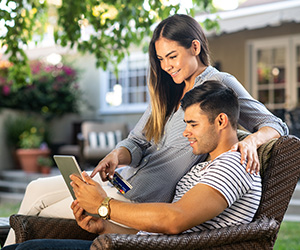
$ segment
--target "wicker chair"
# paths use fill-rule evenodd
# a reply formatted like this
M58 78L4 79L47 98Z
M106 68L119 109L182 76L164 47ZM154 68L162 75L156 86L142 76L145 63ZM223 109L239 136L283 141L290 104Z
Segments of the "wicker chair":
M259 148L259 155L261 163L264 168L262 174L263 192L259 208L252 222L247 224L200 232L176 235L132 235L110 234L97 236L86 232L79 228L74 220L17 215L10 216L10 223L16 234L17 242L22 242L26 240L37 238L75 238L94 240L91 249L272 249L274 245L280 226L294 190L300 176L300 141L297 137L291 136L284 136L263 145Z

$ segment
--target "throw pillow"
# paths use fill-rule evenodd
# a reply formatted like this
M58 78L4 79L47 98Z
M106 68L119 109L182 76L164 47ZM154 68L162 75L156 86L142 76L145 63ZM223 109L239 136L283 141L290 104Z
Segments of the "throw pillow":
M111 149L115 147L117 143L121 141L122 139L122 134L121 130L115 130L117 131L99 132L90 132L88 135L88 141L91 148L111 148Z

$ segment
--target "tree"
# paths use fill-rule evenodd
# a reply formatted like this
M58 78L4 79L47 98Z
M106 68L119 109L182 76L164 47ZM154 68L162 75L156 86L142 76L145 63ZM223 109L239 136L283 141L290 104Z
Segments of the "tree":
M36 39L37 34L41 39L45 33L47 25L54 20L54 34L56 45L75 47L80 52L89 52L95 55L96 59L96 66L106 69L109 63L113 65L116 73L117 71L117 66L128 52L129 47L133 44L140 45L145 39L150 37L154 24L172 14L180 12L184 12L193 16L196 11L212 12L214 9L212 4L212 0L191 0L190 7L184 7L178 0L74 0L3 0L1 8L0 17L4 26L5 32L0 33L0 46L5 47L5 52L9 57L9 61L14 64L10 69L9 80L13 81L13 85L17 88L25 84L31 84L31 74L27 56L24 50L29 43L33 41L37 43L41 41ZM206 30L216 26L216 22L207 19L203 24ZM82 35L89 29L92 30L87 38Z

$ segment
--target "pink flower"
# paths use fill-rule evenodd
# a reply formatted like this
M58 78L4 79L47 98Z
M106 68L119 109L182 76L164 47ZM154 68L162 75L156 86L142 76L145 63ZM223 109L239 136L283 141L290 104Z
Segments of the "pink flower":
M2 92L4 96L8 96L10 93L10 87L6 85L5 84L2 88Z
M55 67L54 67L50 65L45 65L44 68L45 73L46 72L50 72L55 71Z
M65 67L67 66L63 67L63 69L68 76L69 74L69 76L74 74L73 68L72 70L70 67Z
M41 69L40 68L41 65L38 63L34 63L34 65L33 63L31 67L32 73L33 74L39 74Z

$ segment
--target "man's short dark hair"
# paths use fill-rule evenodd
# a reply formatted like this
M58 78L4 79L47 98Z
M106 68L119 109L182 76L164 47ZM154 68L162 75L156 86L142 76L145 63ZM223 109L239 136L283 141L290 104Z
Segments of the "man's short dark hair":
M225 113L228 117L232 127L236 129L237 127L239 116L239 105L237 96L233 90L220 82L219 81L209 80L187 92L181 101L181 105L184 111L191 105L199 103L200 108L206 113L208 117L210 122L213 123L216 117L221 113Z

